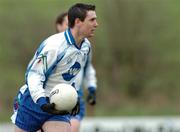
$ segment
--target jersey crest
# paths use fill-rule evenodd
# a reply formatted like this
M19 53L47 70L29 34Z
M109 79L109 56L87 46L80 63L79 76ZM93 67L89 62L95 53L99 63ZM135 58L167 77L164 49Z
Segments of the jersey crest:
M62 76L64 80L69 81L76 76L79 72L81 68L81 66L79 62L75 62L73 66L71 66L69 70L68 69L67 73L63 73Z

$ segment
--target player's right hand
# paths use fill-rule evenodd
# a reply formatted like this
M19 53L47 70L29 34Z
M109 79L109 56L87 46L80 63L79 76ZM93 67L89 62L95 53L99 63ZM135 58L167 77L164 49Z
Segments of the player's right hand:
M65 115L70 113L67 111L60 111L55 109L55 104L53 103L49 104L51 103L46 103L48 104L43 104L41 107L42 111L45 112L50 113L48 114L61 115Z

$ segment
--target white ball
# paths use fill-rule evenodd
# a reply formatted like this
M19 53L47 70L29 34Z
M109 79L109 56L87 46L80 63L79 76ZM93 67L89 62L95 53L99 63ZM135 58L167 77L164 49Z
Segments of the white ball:
M78 99L78 95L76 89L72 86L68 84L62 84L64 83L56 85L52 90L51 89L49 100L50 98L50 103L55 103L55 108L58 110L65 110L69 111L73 109L74 108L76 104Z

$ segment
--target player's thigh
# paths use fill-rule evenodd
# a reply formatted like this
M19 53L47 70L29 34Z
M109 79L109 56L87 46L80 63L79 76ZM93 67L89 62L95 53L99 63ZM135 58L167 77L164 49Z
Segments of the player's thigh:
M70 120L71 126L71 132L79 132L80 126L80 121L76 119L72 119Z
M60 132L58 131L65 132L70 132L71 131L70 128L70 124L68 122L60 121L46 121L43 125L42 127L44 131L45 132Z
M16 126L15 125L14 132L28 132L24 130L23 130L20 128Z

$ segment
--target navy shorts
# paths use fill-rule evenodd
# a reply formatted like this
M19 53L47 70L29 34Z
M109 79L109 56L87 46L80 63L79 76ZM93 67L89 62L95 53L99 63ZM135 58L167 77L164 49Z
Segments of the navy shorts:
M18 107L19 108L15 108L14 114L12 115L11 119L14 124L20 128L29 132L34 132L40 129L45 122L48 121L59 121L70 122L70 115L55 115L49 114L45 112L43 112L38 104L34 103L29 93L29 89L28 91L27 89L21 98L20 103ZM17 107L16 105L14 106Z

